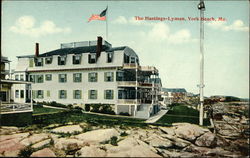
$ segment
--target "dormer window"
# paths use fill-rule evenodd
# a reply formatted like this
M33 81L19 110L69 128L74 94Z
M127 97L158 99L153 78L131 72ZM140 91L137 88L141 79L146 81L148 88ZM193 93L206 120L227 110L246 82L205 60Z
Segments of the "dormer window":
M135 63L135 57L131 57L130 62L131 63Z
M51 64L52 62L52 57L46 57L45 60L46 65L47 64Z
M35 58L35 66L43 66L43 58Z
M111 63L113 60L113 52L108 52L107 55L107 63Z
M73 58L73 64L80 64L81 62L81 55L74 55Z
M58 65L66 65L66 56L58 56Z
M96 54L94 53L90 53L89 56L89 61L88 59L89 63L96 63Z

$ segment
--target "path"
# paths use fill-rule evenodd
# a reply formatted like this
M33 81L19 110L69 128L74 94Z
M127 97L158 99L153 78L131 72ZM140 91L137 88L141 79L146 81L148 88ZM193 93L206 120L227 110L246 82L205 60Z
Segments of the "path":
M47 108L60 109L64 110L68 110L68 108L55 107L53 106L43 105L43 107Z
M169 111L167 110L162 110L155 115L151 117L147 120L146 119L146 123L155 123L157 121L164 115Z

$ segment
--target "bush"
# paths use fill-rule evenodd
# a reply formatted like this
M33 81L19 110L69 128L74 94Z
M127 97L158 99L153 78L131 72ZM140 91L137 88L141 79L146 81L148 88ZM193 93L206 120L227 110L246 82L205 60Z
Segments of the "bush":
M23 149L19 152L18 157L30 157L31 153L32 154L34 150L34 149L30 147L32 146L27 146L27 147Z
M128 135L128 133L126 133L125 131L121 133L121 134L119 135L123 137Z
M90 111L90 106L91 105L87 104L85 106L85 111Z
M110 144L114 146L118 146L117 141L118 138L116 136L112 136L114 137L111 137L110 142Z
M128 116L130 116L130 114L126 112L120 112L119 115Z

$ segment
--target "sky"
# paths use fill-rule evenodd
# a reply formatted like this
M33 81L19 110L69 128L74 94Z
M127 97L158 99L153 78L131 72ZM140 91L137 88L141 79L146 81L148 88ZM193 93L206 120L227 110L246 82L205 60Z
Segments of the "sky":
M97 36L101 36L115 47L118 46L128 46L134 50L138 55L140 60L140 64L144 66L155 66L159 71L163 86L167 88L184 88L189 92L198 94L199 90L197 86L199 84L200 64L200 45L199 41L200 35L200 21L190 21L187 17L199 17L199 11L197 8L198 1L117 1L2 1L2 55L7 56L12 62L12 68L15 68L17 61L17 56L34 54L35 46L36 42L40 43L40 53L46 52L60 48L61 43L96 40ZM205 1L205 5L206 9L204 13L205 17L217 19L221 16L226 21L205 21L204 28L204 52L205 56L204 75L205 86L204 91L204 96L219 95L228 95L246 98L249 98L249 1ZM87 22L92 14L100 14L106 7L108 5L107 21L96 21ZM176 20L172 21L168 20L163 21L155 20L136 20L134 16L147 17L158 17L185 18L185 21ZM108 26L108 37L106 37L106 26Z

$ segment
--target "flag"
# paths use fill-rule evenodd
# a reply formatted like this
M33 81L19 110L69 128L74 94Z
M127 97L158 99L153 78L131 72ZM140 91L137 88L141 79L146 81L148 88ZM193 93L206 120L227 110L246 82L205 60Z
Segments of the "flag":
M105 21L106 19L106 13L108 8L107 8L100 13L102 14L97 15L99 14L91 14L93 15L89 18L88 22L90 22L92 20L98 20Z

